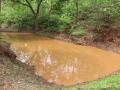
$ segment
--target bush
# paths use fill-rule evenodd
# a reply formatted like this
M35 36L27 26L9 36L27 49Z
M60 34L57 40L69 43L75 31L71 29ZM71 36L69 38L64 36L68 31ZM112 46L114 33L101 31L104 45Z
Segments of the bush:
M75 34L82 32L87 32L83 30L89 29L87 28L89 27L93 27L99 34L99 31L111 28L119 29L120 27L120 17L119 19L120 13L119 0L80 0L78 9L79 15L78 20L75 20L76 12L75 0L53 0L53 5L51 8L50 16L48 13L49 9L49 7L47 1L46 1L42 4L40 13L39 26L41 30L47 30L51 32L56 32L65 31L67 27L67 33L71 34L71 31L76 31ZM2 13L0 16L0 25L4 27L13 27L21 30L24 29L33 29L34 24L34 20L31 12L29 9L18 4L14 4L9 1L4 0L6 1L5 2L2 7ZM34 7L34 4L33 5ZM61 6L58 6L59 5Z

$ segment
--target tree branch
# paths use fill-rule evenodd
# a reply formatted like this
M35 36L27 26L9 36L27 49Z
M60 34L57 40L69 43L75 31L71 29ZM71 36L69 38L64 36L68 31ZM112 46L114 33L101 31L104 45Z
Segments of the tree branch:
M13 2L21 4L21 5L29 7L30 6L26 4L21 2L20 0L10 0Z
M31 4L28 0L24 0L27 2L25 3L24 3L19 0L10 0L13 2L18 3L24 6L26 6L30 8L33 14L35 14L35 12Z
M21 5L29 7L30 6L24 3L20 2L18 3L21 4Z
M37 0L37 12L35 13L39 13L39 9L41 4L43 0Z
M31 4L28 0L25 0L28 5L28 6L31 10L33 13L34 15L35 13L35 12Z

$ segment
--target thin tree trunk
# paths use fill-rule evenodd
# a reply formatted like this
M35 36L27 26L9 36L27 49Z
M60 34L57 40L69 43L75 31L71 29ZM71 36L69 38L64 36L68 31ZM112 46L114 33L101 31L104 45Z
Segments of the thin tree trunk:
M50 24L50 19L52 8L52 0L49 2L48 3L48 27Z
M35 21L34 26L35 32L39 31L39 15L37 13L35 16Z
M2 1L0 0L0 15L1 13Z
M31 2L29 0L25 0L25 3L20 0L19 1L13 0L12 1L20 4L27 7L32 11L34 19L34 26L35 32L39 30L39 18L40 6L43 0L36 0L36 8L34 9Z
M76 18L75 16L76 19L76 23L78 21L79 15L79 0L75 0L76 6Z

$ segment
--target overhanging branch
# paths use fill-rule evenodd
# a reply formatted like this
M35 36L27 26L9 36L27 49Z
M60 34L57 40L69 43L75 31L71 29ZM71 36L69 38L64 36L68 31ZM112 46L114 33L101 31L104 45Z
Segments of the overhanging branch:
M41 4L43 0L37 0L37 4L38 2L37 7L37 13L39 13L39 9Z
M28 0L25 0L28 5L28 6L31 10L33 13L34 15L35 13L35 12L31 4Z

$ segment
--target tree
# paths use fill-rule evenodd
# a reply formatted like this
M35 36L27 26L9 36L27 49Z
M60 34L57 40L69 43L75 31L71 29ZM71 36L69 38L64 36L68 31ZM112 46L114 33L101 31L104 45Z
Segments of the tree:
M0 0L0 12L1 14L1 10L2 0Z
M43 1L44 0L11 0L11 1L22 5L28 7L31 11L33 15L34 19L34 27L35 31L38 31L39 29L39 17L40 13L39 15L40 11L40 7ZM32 2L35 1L35 9L32 5Z
M75 7L76 5L76 13L75 18L76 16L76 22L79 17L79 0L75 0L75 5L76 3Z
M48 22L48 27L50 24L50 18L52 10L53 2L53 0L47 0L47 10Z

